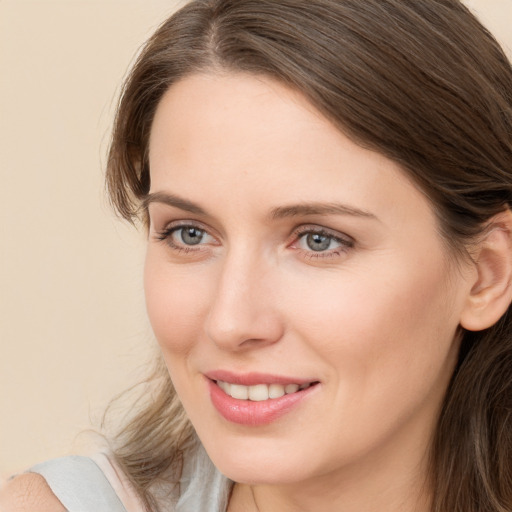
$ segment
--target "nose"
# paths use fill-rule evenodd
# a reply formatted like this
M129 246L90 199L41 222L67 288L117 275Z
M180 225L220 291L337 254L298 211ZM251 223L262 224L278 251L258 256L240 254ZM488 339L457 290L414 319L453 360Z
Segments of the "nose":
M260 347L275 343L282 337L284 328L283 319L277 306L277 296L276 289L278 285L275 271L269 263L246 255L233 255L225 259L221 266L206 321L205 328L207 336L219 347L225 350L247 350L251 348Z

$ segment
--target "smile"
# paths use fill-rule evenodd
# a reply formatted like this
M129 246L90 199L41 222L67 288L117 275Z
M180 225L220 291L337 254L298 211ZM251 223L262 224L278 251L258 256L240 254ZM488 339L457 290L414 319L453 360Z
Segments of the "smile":
M207 376L206 380L212 405L224 419L231 423L253 427L267 425L290 413L298 407L311 396L316 395L321 388L319 381L309 381L295 382L290 378L266 376L262 374L253 374L241 376L231 375L226 372L214 372Z
M285 385L281 384L259 384L248 386L231 383L219 380L215 382L225 393L235 399L240 400L263 401L281 398L285 395L292 394L308 388L315 383L293 384L294 383Z

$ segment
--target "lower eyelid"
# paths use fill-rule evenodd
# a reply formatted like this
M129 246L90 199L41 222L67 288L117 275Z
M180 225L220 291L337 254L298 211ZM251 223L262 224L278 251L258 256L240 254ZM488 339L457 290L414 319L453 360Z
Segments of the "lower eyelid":
M340 257L345 256L349 249L348 247L338 247L338 248L324 252L304 251L302 257L308 260L320 260L324 259L326 260Z

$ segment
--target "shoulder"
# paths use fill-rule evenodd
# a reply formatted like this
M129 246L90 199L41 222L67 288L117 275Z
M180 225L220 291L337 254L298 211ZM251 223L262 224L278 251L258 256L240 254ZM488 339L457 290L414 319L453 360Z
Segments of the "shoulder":
M78 456L69 456L47 461L32 467L28 472L15 478L7 483L2 490L0 496L0 511L5 512L23 512L27 511L50 512L65 512L69 510L84 512L127 512L125 507L101 469L90 457Z
M53 493L43 476L33 473L27 473L16 477L6 482L0 490L0 509L4 512L32 512L36 510L39 512L65 512L66 510L62 504Z

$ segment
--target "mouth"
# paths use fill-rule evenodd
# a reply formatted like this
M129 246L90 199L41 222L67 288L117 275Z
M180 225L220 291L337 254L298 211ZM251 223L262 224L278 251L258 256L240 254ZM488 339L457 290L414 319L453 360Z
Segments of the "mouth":
M298 384L299 383L281 384L277 383L269 384L257 384L248 386L215 379L213 382L228 395L234 399L239 400L246 400L258 402L262 401L278 399L286 395L294 394L307 389L318 384L318 381Z
M217 372L205 375L208 384L211 403L224 419L231 423L252 427L267 425L299 408L302 403L309 401L311 396L317 396L320 388L320 381L314 381L298 380L281 377L258 374L234 375L227 372Z

